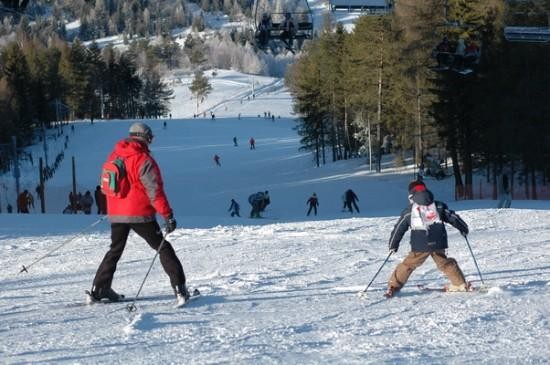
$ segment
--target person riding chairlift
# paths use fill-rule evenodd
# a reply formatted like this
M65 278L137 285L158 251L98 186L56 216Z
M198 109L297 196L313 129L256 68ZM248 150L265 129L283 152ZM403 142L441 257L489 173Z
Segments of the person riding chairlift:
M444 37L442 41L438 44L435 50L436 56L435 54L438 64L439 68L448 66L450 59L450 58L452 51L452 47L447 37Z
M259 42L261 47L266 47L268 43L269 39L269 32L271 31L272 25L271 17L267 13L263 13L261 21L259 27Z
M473 64L477 63L478 57L479 59L480 53L479 47L474 41L470 40L467 43L465 50L464 57L464 63L465 67L470 68Z
M283 22L283 28L282 26L283 31L281 34L281 38L287 45L290 49L292 47L293 39L295 31L295 25L290 12L286 12L288 13L285 13L285 19Z

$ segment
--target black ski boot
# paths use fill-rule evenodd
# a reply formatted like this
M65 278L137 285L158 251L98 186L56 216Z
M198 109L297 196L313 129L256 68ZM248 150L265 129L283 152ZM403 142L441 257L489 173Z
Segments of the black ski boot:
M190 299L190 295L185 284L181 284L174 287L174 290L177 302L176 305L178 307L184 306Z
M112 288L99 288L93 287L91 292L87 292L89 298L88 299L92 302L99 302L105 300L111 302L115 302L122 301L125 297L124 295L116 293Z

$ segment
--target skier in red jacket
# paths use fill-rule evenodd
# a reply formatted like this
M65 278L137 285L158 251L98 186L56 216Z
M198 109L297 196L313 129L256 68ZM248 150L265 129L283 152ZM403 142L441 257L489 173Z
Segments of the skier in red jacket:
M154 138L150 127L143 123L134 123L130 128L128 138L118 141L108 159L123 158L130 186L129 193L123 198L112 196L107 196L107 212L111 225L111 245L99 267L95 276L90 297L91 301L97 301L105 298L110 301L119 301L125 297L115 292L111 286L116 267L125 247L130 230L134 231L145 240L154 250L158 250L162 243L159 253L161 263L169 278L179 304L184 304L189 298L183 268L171 244L164 238L160 227L156 220L157 213L166 220L166 234L172 232L176 227L176 220L163 188L163 182L159 167L151 155L148 147Z

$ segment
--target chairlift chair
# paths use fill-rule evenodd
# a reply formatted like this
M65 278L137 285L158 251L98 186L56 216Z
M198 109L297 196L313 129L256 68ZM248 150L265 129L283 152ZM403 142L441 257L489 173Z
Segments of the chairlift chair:
M458 42L448 42L448 49L441 48L442 42L432 50L432 58L436 59L439 65L432 67L433 70L438 71L451 71L466 75L473 73L476 65L480 62L482 46L474 40L468 40L466 44L460 45L460 38ZM462 47L461 51L457 50ZM448 37L444 37L445 40Z
M516 0L506 0L509 7L508 12L508 18L505 26L503 30L504 37L507 41L514 42L545 43L550 43L550 3L538 8L533 7L533 2Z
M545 43L550 43L550 27L536 27L514 26L505 26L504 29L504 36L507 41L514 42L522 42Z
M431 53L432 58L437 59L438 65L430 67L437 72L448 71L456 72L463 75L468 75L474 73L475 67L480 61L482 50L482 46L480 32L478 24L467 22L462 19L454 19L450 18L448 4L446 1L443 11L443 23L439 26L444 28L444 35L443 39L448 39L447 47L442 47L443 41L434 48Z
M299 7L292 9L288 6L286 11L280 11L271 0L263 1L257 0L255 7L255 37L257 46L262 49L266 49L269 47L275 52L281 45L287 49L294 53L293 44L295 40L307 40L313 38L313 16L307 0L302 0ZM292 32L285 31L285 21L292 21L294 27Z
M387 15L392 11L393 7L393 0L330 0L330 7L333 12L338 10L342 10L350 12L358 12L365 13L365 15Z

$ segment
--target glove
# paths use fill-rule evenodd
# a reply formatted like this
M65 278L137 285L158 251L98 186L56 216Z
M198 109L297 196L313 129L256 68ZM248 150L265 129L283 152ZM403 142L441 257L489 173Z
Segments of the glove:
M466 231L462 231L460 232L463 237L467 237L468 233L469 233L468 230L464 230Z
M174 217L173 218L173 214L170 214L166 220L166 232L167 234L172 232L176 229L177 223Z
M394 248L390 247L389 250L390 252L394 254L395 253L397 253L398 249L399 248Z

